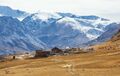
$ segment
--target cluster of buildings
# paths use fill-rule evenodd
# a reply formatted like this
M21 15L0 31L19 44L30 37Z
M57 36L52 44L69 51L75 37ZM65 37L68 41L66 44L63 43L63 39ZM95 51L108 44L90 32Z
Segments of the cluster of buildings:
M89 51L93 51L95 49L91 48L83 48L85 49L77 48L70 48L62 49L56 47L52 48L52 49L48 51L44 50L35 50L34 52L28 53L28 52L21 54L17 54L6 56L5 59L10 59L8 60L13 59L11 60L17 59L21 59L19 60L23 59L36 58L40 58L52 56L56 56L67 55L74 54L85 53Z

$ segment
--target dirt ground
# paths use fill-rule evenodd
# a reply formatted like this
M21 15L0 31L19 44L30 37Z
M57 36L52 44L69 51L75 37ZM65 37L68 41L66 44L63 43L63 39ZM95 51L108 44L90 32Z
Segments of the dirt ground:
M110 51L106 53L104 52L100 52L96 51L94 52L85 53L81 54L77 54L66 56L54 56L46 58L33 59L21 60L16 60L4 62L0 62L0 76L120 76L120 51Z

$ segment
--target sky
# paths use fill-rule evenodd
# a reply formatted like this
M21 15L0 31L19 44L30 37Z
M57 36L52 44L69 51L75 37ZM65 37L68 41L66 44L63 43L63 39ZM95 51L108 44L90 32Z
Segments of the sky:
M80 15L95 15L106 18L116 21L120 21L120 0L0 0L0 5L9 6L15 9L19 9L25 11L33 13L33 12L37 12L38 10L42 11L55 12L68 12Z

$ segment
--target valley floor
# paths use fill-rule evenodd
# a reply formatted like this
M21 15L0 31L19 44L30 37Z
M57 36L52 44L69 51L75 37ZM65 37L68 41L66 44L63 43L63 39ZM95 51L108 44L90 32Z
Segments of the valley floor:
M87 53L77 54L65 56L54 56L46 58L34 59L20 60L8 61L4 62L0 62L0 76L120 76L120 51L110 51L106 53L105 52L101 52L95 51L96 52L91 52Z

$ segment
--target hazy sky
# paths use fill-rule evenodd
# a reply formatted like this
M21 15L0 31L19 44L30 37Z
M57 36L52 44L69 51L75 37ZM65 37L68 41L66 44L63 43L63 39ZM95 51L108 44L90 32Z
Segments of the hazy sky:
M109 18L113 20L120 21L120 0L0 0L0 5L12 6L11 7L13 8L22 10L30 12L35 12L39 10L44 11L62 12L69 12L78 14L83 15L96 15L101 16L107 18Z

